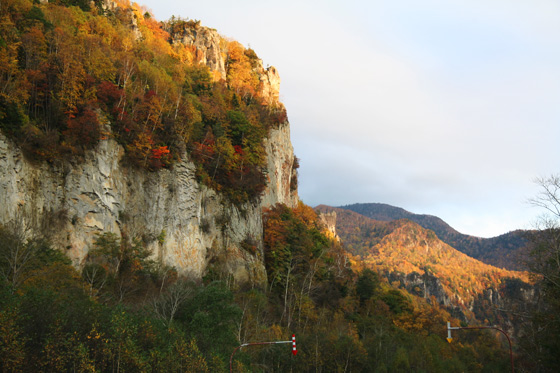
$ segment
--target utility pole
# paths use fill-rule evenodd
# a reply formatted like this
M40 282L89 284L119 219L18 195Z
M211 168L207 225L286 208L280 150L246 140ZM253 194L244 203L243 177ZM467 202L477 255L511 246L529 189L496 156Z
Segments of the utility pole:
M451 327L451 324L448 320L447 325L448 335L447 340L450 344L451 343L453 338L451 336L451 330L472 329L493 329L498 331L502 333L507 339L509 344L510 356L511 368L511 372L514 373L514 364L512 348L511 340L507 333L501 329L498 328L494 326L489 326L467 327Z
M234 350L230 357L230 373L233 372L232 365L233 357L237 350L243 347L261 345L276 344L280 344L291 343L292 345L292 353L294 356L297 355L297 350L296 345L295 334L292 334L292 339L288 341L282 341L262 342L244 343L234 349Z

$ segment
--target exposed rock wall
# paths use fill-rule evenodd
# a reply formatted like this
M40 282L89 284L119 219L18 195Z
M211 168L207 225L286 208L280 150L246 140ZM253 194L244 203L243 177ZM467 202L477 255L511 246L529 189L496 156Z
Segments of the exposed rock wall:
M489 324L500 325L509 335L515 339L526 338L523 334L527 330L524 324L529 316L533 314L542 306L541 301L541 291L539 286L524 283L516 279L505 279L499 288L489 288L475 298L470 307L478 319L483 320L488 320Z
M390 282L399 282L401 286L405 288L412 294L428 299L434 297L438 304L448 307L453 305L454 302L449 297L442 285L440 280L436 277L427 273L421 274L414 272L405 275L404 273L396 273L394 272L389 274L388 278Z
M320 220L324 226L326 230L328 237L333 239L337 241L340 241L340 237L337 235L336 230L336 218L337 216L336 211L330 211L332 212L319 213L318 216Z
M266 207L271 206L277 203L283 203L294 208L298 202L297 188L293 187L294 177L297 181L297 171L294 167L294 161L295 157L290 139L290 126L286 123L278 128L270 131L269 136L265 141L265 148L267 155L267 188L262 199L262 205Z
M414 272L407 274L394 272L387 275L390 283L398 282L400 287L404 288L410 293L426 299L431 303L433 299L439 305L445 307L453 317L460 319L462 321L467 322L468 318L465 314L464 310L461 305L462 301L458 295L454 294L448 295L443 286L439 278L427 273L421 274Z
M216 30L206 27L199 26L195 28L186 27L181 35L174 35L173 43L182 43L186 45L194 46L198 52L199 62L208 66L212 72L216 72L217 76L224 80L226 79L226 62L227 50L225 46L226 42Z
M261 94L262 96L269 105L276 103L280 103L279 102L280 77L275 67L271 66L264 69L262 64L262 60L259 60L259 68L258 68L261 72L260 76L261 86L262 91Z
M227 64L226 66L228 51L227 42L216 30L202 26L190 27L186 25L180 33L175 33L172 37L172 43L182 43L186 45L193 46L197 49L197 55L199 62L208 66L217 80L226 80L227 76ZM259 76L260 84L260 95L268 105L279 104L280 77L277 70L272 66L265 68L263 65L262 60L258 60L254 68L254 72Z
M55 246L64 250L77 266L82 265L99 232L112 232L131 238L141 238L161 261L195 277L201 277L211 263L219 263L221 269L233 275L237 281L262 282L266 278L262 261L262 208L280 202L294 207L298 200L296 191L289 188L292 175L293 151L289 138L289 125L272 131L267 141L269 185L260 204L246 206L242 211L230 205L212 190L198 184L195 178L195 166L186 158L171 169L151 173L122 166L123 149L113 140L103 140L95 150L87 152L84 162L56 165L34 164L26 160L20 150L0 134L0 193L3 203L0 213L0 224L16 219L20 219L33 231L47 234ZM256 255L243 249L241 243L248 239L257 245Z

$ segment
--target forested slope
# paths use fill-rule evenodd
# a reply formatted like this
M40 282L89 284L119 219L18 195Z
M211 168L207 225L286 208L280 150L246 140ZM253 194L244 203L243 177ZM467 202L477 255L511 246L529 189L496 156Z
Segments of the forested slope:
M379 203L368 203L364 204L355 204L339 207L345 209L350 210L375 220L384 221L390 221L402 219L408 219L427 229L432 230L443 242L468 255L485 263L502 268L513 270L521 270L525 268L525 262L527 258L526 247L528 243L527 232L520 230L505 233L499 236L490 238L484 238L472 236L458 232L444 221L436 216L411 213L401 208Z
M315 209L322 212L336 211L336 223L337 233L352 254L357 255L367 266L383 273L388 277L392 273L402 273L406 275L413 273L432 275L439 279L449 299L453 299L455 305L462 305L465 309L471 307L475 298L489 288L497 289L509 278L521 279L526 282L530 281L528 273L504 270L481 262L464 254L443 242L430 230L425 229L412 221L404 219L400 220L382 221L374 220L346 209L319 206Z
M507 352L491 333L465 333L455 337L456 344L445 341L447 320L459 325L445 310L386 283L373 271L350 265L345 253L338 243L327 238L313 210L302 204L294 209L279 204L265 212L265 244L264 260L269 278L267 287L234 287L231 279L210 272L202 282L192 281L150 259L140 241L130 245L109 234L100 236L91 254L92 260L81 273L69 265L66 258L40 239L25 239L12 233L14 228L0 230L0 368L7 371L165 371L227 372L233 350L242 343L289 340L292 333L296 335L298 353L293 357L290 345L248 347L236 353L232 366L234 372L327 371L428 371L432 372L506 370L509 362ZM5 255L15 246L32 258L16 269Z

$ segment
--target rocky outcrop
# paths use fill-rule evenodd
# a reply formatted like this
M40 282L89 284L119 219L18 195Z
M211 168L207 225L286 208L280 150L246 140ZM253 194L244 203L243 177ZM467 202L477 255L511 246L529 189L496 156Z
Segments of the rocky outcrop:
M134 37L135 40L139 40L142 38L142 34L140 30L139 31L137 16L134 11L132 7L121 7L116 1L110 0L103 0L98 4L103 12L109 12L113 13L122 12L124 13L126 18L130 21L128 26L130 31ZM93 0L89 3L91 8L95 8L97 5ZM45 1L48 2L48 0Z
M290 139L290 126L286 123L278 128L271 130L267 139L265 139L265 148L267 155L267 188L262 198L262 205L266 207L271 206L277 203L282 203L292 207L296 206L299 199L297 193L297 189L294 185L294 180L297 186L297 171L294 165L295 157Z
M534 314L538 310L541 297L540 290L538 286L525 283L516 279L505 279L499 288L491 288L487 289L476 297L472 303L470 309L479 320L485 320L490 324L498 325L504 329L511 336L515 338L523 337L524 324L529 316Z
M426 272L422 274L414 272L408 274L393 272L388 274L388 279L390 283L399 283L399 287L406 289L410 293L417 296L425 298L430 303L434 302L441 306L445 307L450 313L454 317L466 322L468 321L462 305L462 301L458 295L448 293L443 286L439 278Z
M278 72L275 67L271 66L264 69L262 64L262 60L259 60L259 66L258 70L261 70L260 78L262 90L261 95L265 100L268 105L271 105L279 103L280 77Z
M209 67L212 72L221 79L225 80L227 75L226 70L226 63L227 51L226 42L216 30L207 27L200 26L196 27L185 27L182 33L173 35L172 43L181 43L186 45L193 46L197 49L197 55L199 62Z
M186 22L181 31L172 33L172 43L181 43L196 48L198 62L208 66L216 80L226 80L227 76L227 66L228 42L214 29L202 26L197 22ZM269 105L282 105L279 101L280 77L277 70L272 66L264 68L262 60L258 59L253 69L259 78L260 82L260 91L259 96Z
M324 227L326 233L328 237L337 241L340 241L340 239L336 232L336 219L337 215L335 210L330 212L318 213L318 217Z
M388 278L391 283L398 282L400 286L406 288L410 293L424 298L430 300L433 296L439 305L448 307L452 305L452 301L443 287L440 280L436 277L427 273L421 274L414 272L405 275L404 273L397 273L393 272L388 275Z

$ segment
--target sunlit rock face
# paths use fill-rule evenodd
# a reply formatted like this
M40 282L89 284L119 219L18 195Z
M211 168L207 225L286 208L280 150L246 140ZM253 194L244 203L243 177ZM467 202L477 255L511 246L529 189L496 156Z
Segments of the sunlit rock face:
M337 216L336 211L330 211L332 212L319 213L318 216L325 229L325 232L328 237L335 240L340 241L340 239L336 232L336 218Z
M196 54L197 62L208 66L215 80L226 80L227 76L227 66L228 42L214 29L198 25L196 26L186 26L179 32L172 34L172 43L181 43L196 48ZM271 66L264 68L262 60L259 59L252 70L258 75L260 83L260 95L268 105L281 105L279 101L280 82L281 82L279 74L275 67Z

